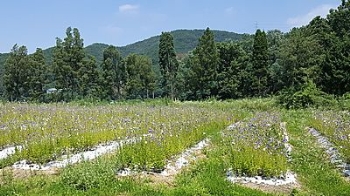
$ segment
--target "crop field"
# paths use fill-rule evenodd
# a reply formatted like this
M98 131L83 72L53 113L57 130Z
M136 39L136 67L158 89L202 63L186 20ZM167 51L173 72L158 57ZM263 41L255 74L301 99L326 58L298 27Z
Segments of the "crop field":
M350 162L350 114L344 111L322 110L284 110L275 105L272 99L253 99L227 102L214 101L210 102L175 102L157 101L92 104L65 103L51 104L0 103L0 195L350 195L350 180L340 172L336 165L331 163L329 155L317 144L317 139L306 130L311 127L320 132L336 148L344 159L345 164ZM164 173L169 169L176 171L172 174ZM288 181L289 173L293 174L293 180Z
M335 144L335 145L341 152L347 162L350 163L350 112L348 111L337 112L331 111L325 111L321 112L314 113L314 118L311 125L322 133L322 134L327 136L331 142Z

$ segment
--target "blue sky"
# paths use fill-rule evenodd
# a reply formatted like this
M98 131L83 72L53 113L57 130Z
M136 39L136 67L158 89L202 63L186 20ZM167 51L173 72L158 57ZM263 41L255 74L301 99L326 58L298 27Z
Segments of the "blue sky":
M223 30L241 33L254 33L257 27L264 30L279 29L286 32L293 27L307 24L316 15L326 16L330 8L335 8L340 5L341 0L225 0L118 0L10 0L1 2L0 13L0 53L8 52L14 44L27 46L30 53L39 47L45 49L55 45L55 37L65 38L65 29L70 26L78 28L86 46L95 43L103 43L124 46L159 34L163 31L169 31L179 29L203 29L207 27L217 30Z

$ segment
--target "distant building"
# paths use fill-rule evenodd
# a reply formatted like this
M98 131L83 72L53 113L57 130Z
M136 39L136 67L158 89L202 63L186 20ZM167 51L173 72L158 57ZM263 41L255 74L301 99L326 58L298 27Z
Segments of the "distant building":
M55 88L50 88L46 90L46 94L50 94L58 92L57 91L57 89Z

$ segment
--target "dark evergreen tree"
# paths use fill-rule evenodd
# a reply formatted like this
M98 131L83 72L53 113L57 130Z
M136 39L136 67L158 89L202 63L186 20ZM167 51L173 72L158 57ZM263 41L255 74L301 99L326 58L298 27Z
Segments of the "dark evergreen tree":
M152 65L151 61L148 57L140 55L132 54L127 57L125 61L126 65L127 75L126 89L128 98L133 98L131 99L140 98L149 98L149 94L154 91L155 87L155 75L152 69Z
M241 84L242 74L241 72L245 63L246 55L241 47L237 43L229 42L218 43L217 46L220 60L218 66L218 94L219 98L224 99L229 99L236 98L240 97L242 92L240 88Z
M268 48L266 33L265 32L258 29L255 34L253 47L252 66L252 70L251 92L253 96L265 96L267 92L268 68L269 59Z
M283 69L281 76L285 88L290 88L294 91L300 90L306 83L310 81L314 81L317 76L317 72L313 71L316 70L318 65L317 60L319 58L317 55L318 46L316 40L312 39L312 37L305 35L305 29L299 29L295 28L288 34L286 42L282 45L281 62Z
M191 89L192 97L196 99L204 99L208 98L212 96L217 96L218 87L217 76L217 68L219 61L219 57L218 53L214 39L214 34L208 27L204 33L199 40L198 46L194 49L192 58L189 62L191 67L191 77L193 81L191 83Z
M72 75L72 69L65 61L65 52L63 46L63 42L60 38L56 38L56 46L54 47L53 56L53 66L54 80L54 84L57 89L65 89L69 88L71 82L70 81L73 76Z
M76 97L79 93L79 84L78 73L83 63L83 59L85 58L83 39L81 39L79 31L77 28L72 29L71 27L68 27L66 31L66 36L63 41L57 37L56 42L56 46L54 50L53 61L54 71L55 77L56 87L63 90L66 96L63 98L66 100L70 100Z
M103 90L105 98L114 100L116 99L120 99L124 96L122 96L122 91L125 84L126 76L125 64L123 63L122 58L119 52L115 46L109 46L109 47L105 49L103 53L102 74L102 85L101 87Z
M176 58L176 55L174 47L173 39L172 35L168 32L162 32L161 37L160 35L159 52L159 62L160 70L162 75L162 79L161 86L164 92L165 97L166 96L170 96L171 100L175 98L175 94L176 78L178 70L179 64Z
M283 83L281 79L282 69L283 69L280 63L280 54L281 50L280 49L282 44L285 39L284 40L284 35L281 31L277 30L267 31L268 51L269 55L268 72L268 80L267 85L268 89L268 93L274 94L283 89Z
M350 91L350 54L349 50L350 46L350 1L342 1L342 5L339 6L338 9L332 9L327 17L330 26L333 31L327 35L331 38L329 40L331 46L328 48L329 54L326 59L326 64L322 68L322 72L326 74L325 79L323 83L324 89L326 92L338 95L342 95Z
M99 84L100 86L99 73L95 58L89 54L88 58L83 60L83 63L79 70L78 75L80 87L80 95L84 98L96 98L100 97L100 93L99 88L100 90Z
M254 40L254 36L248 35L246 35L243 40L239 41L238 43L239 45L243 50L245 54L245 58L244 62L240 71L241 80L240 84L241 84L239 88L242 93L242 97L248 97L252 96L251 84L252 84L253 77L252 64L253 48Z
M190 79L191 79L190 75L192 75L191 71L190 62L189 64L190 59L189 56L185 56L183 60L181 61L179 61L179 66L176 83L176 89L178 89L177 93L178 97L180 100L185 100L190 98L187 96L191 95L190 88L191 90Z
M44 90L44 86L47 82L47 77L48 73L47 72L48 70L45 61L45 59L43 51L41 48L37 48L36 52L34 54L30 55L29 64L28 76L29 96L31 100L42 101L43 101L43 96L45 92Z
M4 84L6 92L7 98L11 101L16 101L27 100L29 88L28 83L28 73L29 69L28 65L29 59L27 53L27 48L24 46L18 47L18 44L14 45L8 58L5 63Z
M326 61L332 56L330 48L333 48L334 42L338 39L332 31L328 23L327 19L322 18L318 16L313 19L306 27L304 30L305 37L306 35L310 41L312 40L314 47L311 49L313 53L308 52L311 54L310 58L314 61L312 66L310 70L310 74L314 76L311 78L315 84L321 89L330 92L325 88L336 81L330 81L330 73L329 67L330 63ZM334 88L334 86L331 87Z

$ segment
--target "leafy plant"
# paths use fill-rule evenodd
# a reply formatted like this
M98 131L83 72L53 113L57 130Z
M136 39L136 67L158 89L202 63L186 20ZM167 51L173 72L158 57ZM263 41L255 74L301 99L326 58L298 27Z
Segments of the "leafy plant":
M85 191L92 188L101 188L105 185L115 180L114 175L114 171L112 165L102 160L94 162L85 162L75 166L70 166L64 170L60 176L60 181L64 184L74 188L78 190L83 190Z
M315 84L311 81L307 82L309 83L304 84L300 91L293 88L285 89L287 90L282 91L280 96L279 97L279 101L281 105L288 109L295 109L313 107L326 107L333 106L337 104L335 99L330 95L328 95L317 88Z

